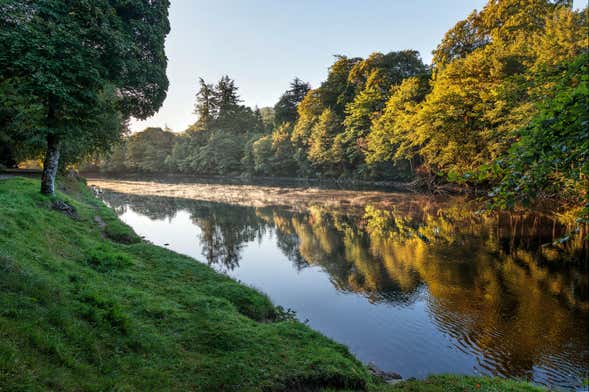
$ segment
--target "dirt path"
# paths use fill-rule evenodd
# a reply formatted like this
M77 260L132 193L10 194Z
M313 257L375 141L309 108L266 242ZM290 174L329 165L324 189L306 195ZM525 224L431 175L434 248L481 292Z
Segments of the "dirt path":
M0 171L0 180L5 179L18 177L40 178L42 173L40 170L32 169L5 169Z

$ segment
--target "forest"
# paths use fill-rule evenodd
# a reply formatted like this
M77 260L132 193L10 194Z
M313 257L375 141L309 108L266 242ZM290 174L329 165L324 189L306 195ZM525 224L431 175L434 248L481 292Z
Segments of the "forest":
M481 11L474 11L447 32L433 53L432 65L424 64L418 51L406 50L372 54L365 59L337 54L325 81L315 88L296 77L274 107L252 108L242 105L236 82L227 75L214 84L199 78L194 112L199 120L182 132L175 133L168 129L150 128L135 134L124 133L119 143L98 144L101 148L70 147L64 151L60 166L78 164L82 169L112 173L177 173L192 175L268 176L411 182L430 190L443 183L482 187L503 207L529 202L539 197L553 197L581 206L587 198L589 163L588 9L574 10L570 0L535 0L522 3L515 1L490 1ZM13 78L0 84L0 102L24 102L10 111L4 105L0 117L0 137L3 141L3 165L10 166L23 159L40 157L44 146L37 138L11 130L30 127L34 117L25 115L30 106L10 89ZM112 129L117 116L101 116L90 126ZM101 103L108 106L108 97L103 94ZM76 143L95 146L94 141Z
M443 2L453 12L437 16L437 2L414 4L381 1L377 9L355 1L336 8L329 2L259 2L143 0L0 0L0 390L119 391L505 391L583 390L587 387L589 286L589 7L575 8L572 0L489 0L467 16L471 2ZM159 121L168 106L195 108L187 129L171 129ZM243 80L258 94L277 87L276 75L285 83L276 90L272 107L249 106ZM182 105L175 105L168 87L189 72L191 90ZM340 31L337 46L321 42L323 32ZM311 63L324 65L326 72L308 82ZM135 125L147 120L154 125L136 133ZM181 120L178 110L167 120Z

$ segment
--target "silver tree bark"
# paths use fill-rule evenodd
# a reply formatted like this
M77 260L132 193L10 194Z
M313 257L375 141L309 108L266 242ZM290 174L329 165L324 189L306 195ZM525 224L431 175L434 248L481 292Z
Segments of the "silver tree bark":
M48 195L53 195L55 188L55 178L58 170L60 153L60 143L58 135L47 135L47 149L45 158L41 183L41 193Z

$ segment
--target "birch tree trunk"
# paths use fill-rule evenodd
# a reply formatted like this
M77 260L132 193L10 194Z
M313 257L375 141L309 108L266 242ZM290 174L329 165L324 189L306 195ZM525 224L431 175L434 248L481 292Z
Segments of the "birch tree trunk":
M44 162L41 184L41 193L47 195L53 195L55 188L55 179L58 169L60 153L60 141L58 136L50 134L47 137L47 149Z

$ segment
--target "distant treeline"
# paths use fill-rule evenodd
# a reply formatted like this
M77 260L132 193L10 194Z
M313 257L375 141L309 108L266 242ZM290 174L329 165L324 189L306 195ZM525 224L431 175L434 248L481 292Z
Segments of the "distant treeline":
M367 59L337 56L324 82L317 89L298 79L294 80L273 108L252 109L242 105L234 81L225 75L215 86L201 79L195 107L198 121L182 133L176 134L157 128L151 128L126 138L110 155L95 162L102 171L174 172L198 175L235 175L284 176L402 180L418 178L429 184L446 181L488 185L502 205L525 202L539 195L555 195L579 202L585 197L589 176L588 10L574 11L571 1L529 0L490 1L479 13L475 11L448 31L434 52L432 65L425 65L415 50L372 54Z

